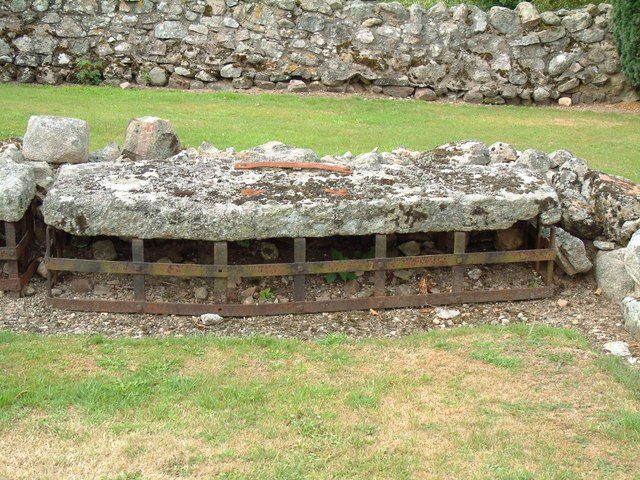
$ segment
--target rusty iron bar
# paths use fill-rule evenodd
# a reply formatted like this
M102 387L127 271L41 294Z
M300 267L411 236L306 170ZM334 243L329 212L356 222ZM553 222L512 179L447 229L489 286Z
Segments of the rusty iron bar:
M294 258L296 274L294 276L294 302L300 302L304 301L305 295L306 273L305 274L304 264L306 260L306 238L294 238Z
M453 292L460 292L464 290L464 266L462 266L462 256L465 252L466 246L466 232L454 232L454 254L456 265L452 269L452 288Z
M145 277L144 273L133 275L134 297L135 301L145 301ZM132 239L132 259L136 268L140 263L144 263L144 241L141 239Z
M224 271L218 267L226 267L228 263L228 246L227 242L214 242L214 266L219 268L219 273L224 273ZM228 287L228 275L220 277L216 277L214 281L214 292L224 294L226 300Z
M331 171L347 175L351 174L354 171L349 167L325 163L307 162L291 162L269 161L264 161L262 162L239 162L233 165L235 169L242 170L268 168L297 169L305 169Z
M0 278L0 290L7 291L21 292L33 275L37 266L35 259L28 260L29 248L33 241L33 209L29 208L21 220L17 222L0 222L3 224L5 233L5 246L0 248L0 260L5 261L8 266L8 278ZM21 271L21 262L23 267L23 271Z
M227 282L229 277L260 277L294 275L294 302L278 304L238 304L232 303L198 304L145 301L143 295L136 294L133 301L52 298L49 290L48 303L55 307L73 310L136 313L197 315L210 312L233 316L274 315L278 314L407 307L461 303L522 300L542 298L552 295L552 271L555 254L553 247L553 232L549 241L542 239L541 246L548 242L548 249L494 252L465 252L466 234L458 231L454 238L454 253L392 258L386 257L386 235L376 235L375 259L306 262L306 239L294 238L294 263L255 265L226 265L222 253L225 247L219 246L219 256L214 255L214 265L146 263L141 249L136 255L134 247L133 262L116 262L59 258L62 254L62 236L49 227L47 231L47 246L46 265L53 275L60 271L125 274L144 279L144 275L195 277L209 277ZM545 261L551 268L551 277L546 277L547 286L543 287L476 291L463 289L464 265L529 262ZM343 271L374 271L374 296L369 298L341 299L326 301L305 301L306 275L331 273ZM400 296L385 296L386 271L420 267L453 267L454 281L452 292L446 293Z
M146 302L57 298L47 298L48 305L58 308L80 311L98 311L114 313L135 313L185 315L200 315L206 313L217 313L224 316L236 316L241 317L298 313L334 312L339 311L431 306L450 304L529 300L544 298L553 295L553 287L537 287L514 289L454 292L435 294L377 297L282 303L250 304L193 304L162 302Z
M385 286L386 282L386 271L384 268L384 264L383 260L387 257L387 235L381 234L377 234L375 238L375 257L380 268L375 270L374 279L374 295L379 297L386 295L386 290Z
M545 282L547 286L552 286L553 282L553 274L554 268L555 258L547 261L547 266ZM555 227L550 225L550 231L548 243L548 248L555 252Z
M194 264L142 263L135 264L131 262L91 260L49 257L46 262L47 268L53 271L68 271L90 273L105 273L130 275L141 274L156 276L203 277L221 278L228 277L261 277L299 275L303 274L314 275L347 271L366 271L445 267L486 264L515 263L522 263L540 260L546 261L555 259L554 249L542 249L540 250L530 250L495 252L475 252L459 254L441 254L406 257L342 260L299 263L256 264L246 265L231 265L223 266Z

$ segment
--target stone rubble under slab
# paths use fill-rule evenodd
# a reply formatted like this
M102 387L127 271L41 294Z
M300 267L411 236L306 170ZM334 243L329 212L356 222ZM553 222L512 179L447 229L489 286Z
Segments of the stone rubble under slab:
M552 224L560 218L556 192L539 177L524 169L502 164L492 166L453 165L428 152L363 154L350 161L325 157L322 164L353 169L350 174L322 170L270 168L239 170L233 167L240 162L259 162L271 161L319 163L318 157L310 151L273 142L241 152L230 150L202 154L193 149L164 161L114 162L63 166L43 205L46 224L76 235L94 236L99 235L167 239L221 240L228 241L282 237L320 237L390 233L499 230L508 228L518 221L534 219L539 215L543 223Z

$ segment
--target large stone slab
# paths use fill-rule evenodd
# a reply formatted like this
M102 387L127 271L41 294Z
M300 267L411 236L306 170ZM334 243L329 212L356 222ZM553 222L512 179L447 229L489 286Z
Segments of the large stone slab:
M89 131L88 123L83 120L72 118L40 115L30 117L23 142L23 154L26 160L35 161L43 161L56 164L63 163L82 163L88 161Z
M36 191L36 180L32 169L28 166L16 163L5 157L0 157L0 221L12 222L16 222L22 219L34 196Z
M556 192L533 172L503 164L492 166L467 165L455 166L430 153L397 150L393 153L372 152L356 157L323 157L324 164L353 168L350 174L324 170L269 168L242 170L235 168L239 162L300 161L317 163L321 160L310 150L293 148L273 142L244 152L207 150L185 152L164 161L111 162L64 166L44 203L43 209L46 223L76 235L107 235L146 238L233 240L279 237L312 237L436 231L467 231L505 229L520 220L532 219L539 214L545 224L558 222L560 215Z

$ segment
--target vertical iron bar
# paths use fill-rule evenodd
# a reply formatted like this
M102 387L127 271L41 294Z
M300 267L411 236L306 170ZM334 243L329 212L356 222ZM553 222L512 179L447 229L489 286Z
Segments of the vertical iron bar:
M550 259L547 263L546 278L546 285L550 287L553 283L553 279L554 261ZM549 228L549 248L554 250L555 246L555 228L552 224Z
M214 264L217 266L228 266L228 242L214 242ZM228 277L216 277L214 280L214 292L223 294L226 302L228 298Z
M538 216L536 220L536 241L535 248L536 250L541 248L542 244L542 225L540 220L540 216ZM538 273L542 273L541 270L541 265L540 261L536 261L535 266L535 268Z
M464 289L464 273L465 267L460 265L452 267L452 292L462 292ZM461 254L465 253L466 245L466 232L454 232L454 254Z
M51 257L52 253L52 241L53 243L52 227L47 226L45 232L45 248L46 246L45 255L45 261ZM47 269L47 296L50 297L52 296L53 278L52 272Z
M300 274L294 275L294 301L300 302L305 300L305 287L306 275L302 269ZM294 262L300 264L297 268L302 268L302 264L306 262L306 238L294 238Z
M384 296L386 292L385 284L386 280L386 269L380 269L375 271L374 278L374 296ZM383 259L387 257L387 234L376 234L375 239L375 259Z
M16 227L18 223L9 222L5 222L5 236L6 246L9 248L15 248L17 245L16 231ZM14 281L19 282L19 259L14 259L7 261L8 269L8 273L9 279Z
M133 275L134 289L134 297L135 301L141 302L145 302L145 275L143 274ZM141 239L132 239L132 262L144 262L144 241Z

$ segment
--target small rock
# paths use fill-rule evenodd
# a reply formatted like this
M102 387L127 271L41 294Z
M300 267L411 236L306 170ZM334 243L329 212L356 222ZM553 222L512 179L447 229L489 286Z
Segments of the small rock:
M360 283L356 280L350 280L345 283L344 289L344 293L349 296L355 295L360 289Z
M120 83L120 88L124 90L130 89L134 86L130 83L125 81L125 82Z
M213 313L208 313L200 316L200 323L206 326L210 326L219 324L223 322L224 318L221 316L217 314Z
M246 304L246 300L250 300L253 301L253 296L255 293L257 289L257 287L253 286L245 289L241 291L240 296L242 300L242 302Z
M399 269L392 272L393 276L402 280L407 281L415 277L416 273L414 269Z
M301 80L291 80L287 86L287 90L291 92L307 92L308 88L305 82Z
M156 263L162 263L169 264L173 263L170 258L166 257L162 257L157 260Z
M70 281L70 286L73 291L78 294L85 294L91 292L93 288L92 282L86 278L76 278Z
M572 105L572 99L569 97L562 97L558 99L558 105L564 107L568 107Z
M207 299L208 297L208 289L205 287L196 287L194 290L194 296L196 300L203 301Z
M614 356L626 357L631 356L627 343L622 341L612 341L604 344L603 349Z
M27 285L23 288L22 292L23 296L28 297L35 295L36 291L31 285Z
M399 245L398 248L405 256L415 256L420 255L421 249L420 243L412 240L412 241L405 242Z
M112 289L109 285L101 284L97 284L93 289L94 294L99 295L106 296L111 294L112 293Z
M563 308L567 307L569 303L566 299L559 299L557 302L558 307Z
M471 270L467 273L467 274L469 278L476 281L480 279L483 273L481 269L479 268L475 268Z
M113 261L117 259L117 253L114 245L111 240L102 240L92 243L91 249L94 260Z
M37 272L41 277L46 278L47 278L48 272L45 261L40 261L37 268Z
M594 247L602 251L610 251L615 249L616 245L615 243L610 241L594 240L593 243Z
M459 316L461 312L460 311L456 309L436 308L435 313L437 317L443 320L447 320L455 318Z

